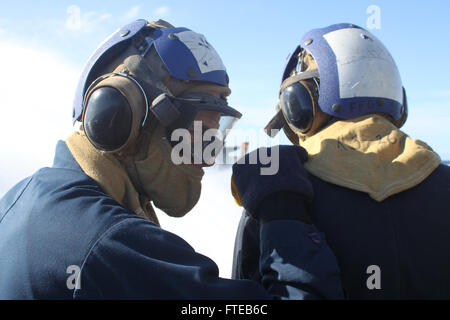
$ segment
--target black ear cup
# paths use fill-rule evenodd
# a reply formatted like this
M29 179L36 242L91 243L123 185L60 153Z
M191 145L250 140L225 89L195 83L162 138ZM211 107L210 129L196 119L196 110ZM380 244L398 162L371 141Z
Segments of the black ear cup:
M147 96L143 88L136 79L125 73L111 73L102 76L95 80L88 89L84 101L82 118L84 131L88 139L96 149L106 152L119 152L124 151L128 152L128 148L135 142L139 134L140 130L146 122L148 113L148 103Z
M309 90L300 82L296 82L283 90L280 95L280 107L287 122L296 129L303 133L308 132L312 126L314 118L314 104Z
M108 151L117 150L126 143L130 134L132 127L132 110L125 96L118 90L112 87L100 87L92 92L85 107L86 111L84 117L84 128L86 135L91 143L99 150Z

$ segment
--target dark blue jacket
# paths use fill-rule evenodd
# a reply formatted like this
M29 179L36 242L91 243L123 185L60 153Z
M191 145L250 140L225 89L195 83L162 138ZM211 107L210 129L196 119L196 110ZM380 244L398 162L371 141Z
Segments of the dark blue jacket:
M441 164L427 179L415 187L390 197L381 202L371 199L367 194L328 183L312 175L309 175L315 194L311 208L313 224L326 235L327 243L336 255L342 274L342 283L348 299L450 299L450 167ZM244 213L237 232L233 270L233 279L259 279L261 274L257 271L259 251L258 224ZM378 275L379 289L374 287ZM374 265L379 267L379 272L370 267Z
M55 160L52 168L43 168L11 189L0 201L0 299L81 299L85 298L168 299L259 299L282 298L306 299L321 298L342 298L338 267L334 256L319 235L313 226L294 221L275 221L264 224L261 229L260 240L262 253L260 266L263 277L263 285L253 281L218 278L218 267L212 260L196 252L181 238L140 217L117 203L103 191L99 184L85 174L73 158L64 142L58 142Z

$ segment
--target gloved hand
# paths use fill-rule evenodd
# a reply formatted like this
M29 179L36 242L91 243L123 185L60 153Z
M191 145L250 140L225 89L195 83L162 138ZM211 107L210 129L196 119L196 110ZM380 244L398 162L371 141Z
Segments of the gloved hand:
M313 189L303 165L307 158L307 153L305 149L299 146L291 146L283 145L269 148L260 148L248 154L232 166L233 172L231 184L232 189L232 193L237 203L245 208L250 215L262 223L272 220L279 219L290 219L299 220L307 223L311 223L307 208L307 203L311 201L313 196ZM270 166L279 166L274 175L263 174L263 169ZM265 155L267 152L270 163L265 165L261 163L261 155Z

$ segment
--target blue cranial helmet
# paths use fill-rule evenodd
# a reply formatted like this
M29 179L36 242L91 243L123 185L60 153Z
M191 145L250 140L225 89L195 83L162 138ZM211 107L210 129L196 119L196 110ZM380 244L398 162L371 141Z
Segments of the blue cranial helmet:
M170 75L176 79L208 82L228 87L228 76L225 68L218 54L205 37L186 28L153 28L149 26L147 21L140 19L119 29L109 36L98 48L89 59L79 80L74 100L72 118L73 122L80 120L83 112L83 102L87 89L99 75L99 71L128 48L133 41L140 37L144 40L138 49L142 56L146 55L150 48L154 47ZM153 29L150 33L148 29Z
M135 152L135 147L141 132L150 126L151 120L157 120L165 129L167 141L173 146L180 142L173 133L180 129L187 131L195 125L195 121L206 114L213 115L215 120L201 125L199 129L210 132L214 131L213 137L202 145L205 150L213 142L214 154L201 158L205 165L211 165L224 143L226 136L237 120L242 116L240 112L229 106L225 96L228 91L228 76L219 55L205 37L186 28L175 28L162 23L149 23L144 20L137 20L115 32L102 43L89 60L83 72L77 88L73 109L73 122L80 121L87 138L96 149L106 152L129 156ZM208 85L194 92L189 92L188 88L194 88L190 82L197 82ZM186 89L179 91L174 87Z
M406 96L397 67L391 55L382 43L372 34L366 30L353 24L342 23L309 31L302 37L301 42L289 57L283 73L280 94L279 111L266 128L266 132L270 129L279 129L287 124L292 130L307 134L313 128L318 128L313 125L318 110L330 116L341 119L352 119L366 114L379 113L387 115L394 124L401 127L406 120L407 112ZM304 70L302 63L307 53L312 56L318 68L313 70Z

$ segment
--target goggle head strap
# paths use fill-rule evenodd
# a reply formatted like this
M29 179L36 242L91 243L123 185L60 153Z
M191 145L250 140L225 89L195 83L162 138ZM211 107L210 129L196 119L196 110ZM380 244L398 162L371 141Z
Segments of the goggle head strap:
M214 111L225 115L237 118L241 118L242 114L229 106L225 100L206 93L193 93L185 94L180 97L174 97L166 93L162 93L154 99L150 108L151 111L156 118L166 127L173 127L176 122L177 124L177 128L187 128L199 110L204 110Z

